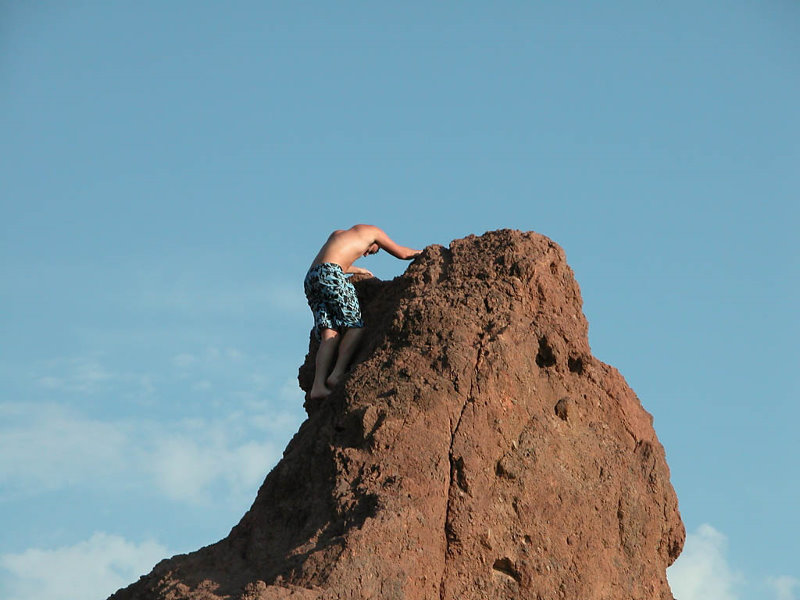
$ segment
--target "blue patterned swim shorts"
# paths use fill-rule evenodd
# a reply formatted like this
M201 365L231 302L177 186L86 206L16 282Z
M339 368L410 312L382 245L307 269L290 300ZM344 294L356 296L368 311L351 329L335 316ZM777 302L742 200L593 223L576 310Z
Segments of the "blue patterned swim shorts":
M359 328L364 327L359 304L355 289L351 282L347 279L340 265L333 263L323 263L312 266L305 277L304 286L305 294L314 317L314 333L319 340L322 328L337 330L344 328Z

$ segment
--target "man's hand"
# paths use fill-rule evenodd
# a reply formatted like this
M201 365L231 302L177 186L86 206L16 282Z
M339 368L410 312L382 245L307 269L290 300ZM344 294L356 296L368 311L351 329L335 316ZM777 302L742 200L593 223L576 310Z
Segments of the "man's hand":
M362 274L367 275L371 277L375 277L369 270L353 265L351 265L346 272L348 274Z

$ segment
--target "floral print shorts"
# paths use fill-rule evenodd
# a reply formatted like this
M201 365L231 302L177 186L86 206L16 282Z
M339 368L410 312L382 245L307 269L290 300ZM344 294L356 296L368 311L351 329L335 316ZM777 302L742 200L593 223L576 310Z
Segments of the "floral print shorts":
M319 340L322 328L337 330L344 328L359 328L364 327L357 295L354 287L346 277L340 265L333 263L322 263L312 266L309 270L304 281L304 291L314 317L314 333Z

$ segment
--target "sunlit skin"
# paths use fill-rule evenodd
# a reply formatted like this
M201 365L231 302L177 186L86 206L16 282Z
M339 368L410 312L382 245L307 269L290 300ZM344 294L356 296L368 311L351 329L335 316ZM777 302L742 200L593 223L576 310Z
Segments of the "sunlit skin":
M324 263L334 263L339 265L345 273L373 275L370 271L353 265L356 260L376 253L381 249L402 260L410 260L419 255L421 251L396 244L382 229L371 225L359 224L345 230L335 230L322 247L312 263L312 266ZM336 330L324 328L320 332L321 339L315 362L315 379L308 397L315 399L327 397L341 381L363 334L365 328L347 328L343 334ZM332 371L328 373L338 348L338 355Z

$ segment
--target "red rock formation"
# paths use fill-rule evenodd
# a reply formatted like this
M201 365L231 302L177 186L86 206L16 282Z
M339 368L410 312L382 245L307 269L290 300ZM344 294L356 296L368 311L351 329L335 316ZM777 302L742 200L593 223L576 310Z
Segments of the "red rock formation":
M160 562L149 576L112 596L112 600L242 599L473 599L500 598L567 599L672 599L664 571L682 551L684 531L663 450L652 427L652 419L617 371L591 356L579 290L560 247L539 234L503 230L454 241L449 248L430 245L402 276L385 283L372 278L357 283L369 334L348 380L327 400L305 404L309 415L264 483L251 509L224 540L191 554ZM302 389L310 389L315 347L314 341L299 376Z

